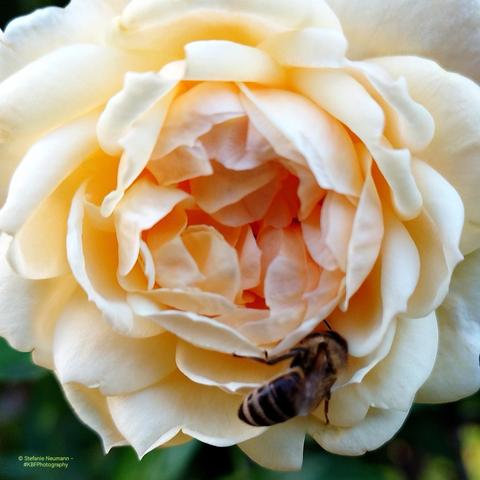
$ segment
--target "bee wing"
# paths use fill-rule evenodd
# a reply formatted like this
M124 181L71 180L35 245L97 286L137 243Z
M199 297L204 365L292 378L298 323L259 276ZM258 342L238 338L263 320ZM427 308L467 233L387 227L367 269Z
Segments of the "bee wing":
M331 388L336 380L335 372L332 370L326 349L321 349L318 354L315 368L305 376L304 385L304 391L303 395L298 397L298 415L307 415L313 411L322 401L329 398Z

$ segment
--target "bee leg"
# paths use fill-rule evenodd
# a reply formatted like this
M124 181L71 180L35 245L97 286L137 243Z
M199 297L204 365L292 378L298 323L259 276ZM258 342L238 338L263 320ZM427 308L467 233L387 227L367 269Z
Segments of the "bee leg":
M294 348L290 350L284 354L276 357L270 358L266 357L265 363L269 365L273 365L285 360L288 359L298 356L300 354L304 353L307 349L308 348L297 347L299 348Z
M331 424L330 423L328 415L329 405L329 401L331 396L329 392L325 399L324 404L324 413L326 424L327 425Z

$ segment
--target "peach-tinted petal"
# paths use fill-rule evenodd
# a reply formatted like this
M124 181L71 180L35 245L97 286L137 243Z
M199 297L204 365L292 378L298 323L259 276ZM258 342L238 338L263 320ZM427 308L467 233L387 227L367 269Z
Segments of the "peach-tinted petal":
M180 431L206 443L217 446L228 446L259 435L264 429L250 426L238 419L237 412L241 400L240 396L228 394L215 387L209 387L196 384L177 372L171 375L161 382L136 393L108 398L108 405L116 426L134 448L140 457L173 437Z
M242 117L223 122L223 123L216 125L205 135L201 139L209 158L214 159L225 167L232 170L247 170L255 168L259 166L263 163L275 157L275 154L271 146L267 141L255 128L249 121L247 117Z
M167 330L189 343L198 347L230 354L234 352L240 355L259 356L263 355L263 350L255 346L233 328L214 319L188 311L184 312L177 310L164 310L144 296L129 294L129 302L135 312L145 318L150 319L160 325Z
M159 159L181 146L192 147L197 143L197 139L211 130L214 125L232 119L244 116L245 112L239 100L237 89L229 83L202 82L176 98L170 107L166 121L152 155L153 160Z
M160 185L171 185L194 178L213 174L213 170L206 152L202 145L199 143L191 147L179 147L168 154L162 157L149 162L147 168L154 176Z
M154 300L159 303L185 312L193 312L202 315L217 316L215 315L227 314L235 309L235 304L231 302L222 295L210 292L206 292L194 287L184 287L180 288L160 288L152 290L148 293L148 298Z
M214 171L213 175L206 176L195 179L190 182L192 194L200 208L208 213L213 213L225 207L238 202L250 194L258 190L271 182L278 173L279 168L272 164L268 164L251 170L233 171L225 168L220 164L214 164Z
M261 257L262 253L253 234L251 227L247 225L237 247L239 266L241 274L241 286L243 290L256 287L260 283L261 267Z
M295 330L302 322L305 316L305 307L302 305L294 305L280 309L269 315L259 315L260 318L254 319L250 321L245 321L238 327L238 331L252 342L258 345L266 345L283 340L285 336ZM262 309L260 312L264 312Z
M307 266L304 246L299 229L290 227L291 228L281 230L280 241L277 253L268 266L265 273L264 284L264 290L265 300L271 311L274 315L279 312L293 308L294 309L303 306L303 294L306 288L306 270Z
M361 185L361 178L352 143L345 129L328 114L306 98L292 92L282 90L251 88L242 85L242 102L251 121L260 133L266 137L278 154L301 165L308 165L320 186L348 195L358 195Z
M479 284L480 274L480 250L467 256L454 272L449 293L443 304L437 310L439 334L439 343L437 359L432 374L420 390L416 401L432 403L455 401L472 394L480 388L479 352L480 348L480 325L478 313L480 309Z
M304 442L307 429L308 419L297 417L287 422L270 427L266 432L252 439L246 441L239 444L239 448L257 463L266 468L284 471L293 471L300 470L302 466Z
M80 383L90 388L98 388L103 395L118 395L135 391L157 382L175 369L175 338L167 333L147 338L133 338L120 335L114 332L95 305L87 301L84 296L78 295L66 305L55 328L54 349L55 370L62 383Z
M258 387L262 384L281 374L287 368L288 362L270 366L244 358L236 358L230 355L197 348L181 340L177 345L176 358L177 365L180 371L194 382L204 385L216 386L233 393L245 392Z
M319 422L309 424L309 434L327 451L341 455L361 455L369 451L377 449L391 438L400 428L408 415L408 411L386 410L371 408L363 421L351 427L343 427L325 426Z
M164 243L153 250L153 258L155 266L155 278L159 286L166 288L184 288L193 285L204 278L196 262L180 237L178 236Z
M119 248L119 273L124 276L132 269L139 255L141 232L149 229L166 216L179 203L188 199L190 195L179 189L159 186L147 180L139 180L128 191L120 202L114 214Z
M390 187L393 201L397 213L403 218L413 218L418 214L422 204L422 200L411 171L409 150L394 150L383 137L383 132L385 125L385 117L382 110L361 84L345 72L334 70L317 71L295 70L292 74L292 83L298 91L315 102L321 107L350 128L366 145Z
M63 390L68 401L79 418L84 423L96 432L101 437L105 454L113 447L118 446L127 445L127 441L115 426L108 408L106 397L101 394L97 389L90 389L80 384L72 383L62 384Z
M219 222L231 227L240 227L260 220L264 218L272 203L276 195L282 187L282 183L280 178L276 177L270 182L256 190L234 204L225 207L213 213L212 217Z
M196 286L205 291L220 294L227 300L234 301L241 289L241 279L240 268L236 251L214 227L202 225L188 227L182 235L182 239L187 248L197 264L204 277L196 282Z
M393 57L374 60L396 77L402 76L406 79L410 93L414 99L423 104L433 116L435 123L435 135L431 144L416 156L429 163L436 170L452 185L462 198L465 208L465 225L462 237L461 248L463 254L467 254L480 247L480 220L478 179L480 174L480 165L478 161L478 152L480 148L480 87L473 82L459 75L447 72L433 62L415 57ZM450 8L455 8L452 2Z
M327 270L335 270L339 268L338 263L332 251L327 246L325 242L325 231L320 228L320 224L322 212L321 207L317 206L311 213L310 216L301 223L303 238L309 253L319 266Z

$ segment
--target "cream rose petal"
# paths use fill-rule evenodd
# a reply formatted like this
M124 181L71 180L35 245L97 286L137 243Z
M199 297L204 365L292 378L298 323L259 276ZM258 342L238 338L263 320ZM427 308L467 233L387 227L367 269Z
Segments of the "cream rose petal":
M148 68L150 61L144 57L128 55L108 47L84 44L68 46L52 52L20 70L0 84L0 120L1 130L5 137L24 135L33 135L47 131L90 111L104 102L120 87L125 72L131 69L135 70ZM91 73L87 76L81 74L87 70ZM57 73L51 76L52 71Z
M191 42L185 46L186 64L185 79L195 81L223 81L254 82L274 86L285 84L285 77L284 72L269 55L260 49L243 45L235 42L216 40ZM250 66L245 69L245 65Z
M172 438L180 431L206 443L217 446L230 446L261 434L265 429L250 426L242 422L237 415L240 396L228 394L215 387L206 387L192 382L177 372L171 375L161 382L136 393L108 398L108 405L116 426L134 448L140 457Z
M183 76L183 67L174 65L169 65L160 71L158 75L150 73L139 74L130 73L125 82L124 89L109 101L105 110L100 118L97 130L101 144L111 155L123 150L118 170L116 188L105 197L102 204L102 215L107 216L111 215L127 189L134 181L146 166L151 156L171 102L174 98L176 86Z
M395 150L383 137L385 122L384 112L361 84L346 72L335 70L314 71L297 69L292 72L291 81L294 88L300 93L311 99L328 112L350 128L365 144L391 188L391 194L396 211L404 219L414 218L420 211L422 204L422 199L414 180L410 164L411 158L408 150ZM356 104L356 108L351 107Z
M30 14L16 18L7 25L2 40L0 51L0 70L3 76L7 76L32 61L58 48L77 43L97 43L101 41L103 33L115 12L120 10L114 6L114 1L102 0L73 0L65 8L49 7L36 10Z
M62 383L76 382L91 388L98 388L102 395L118 395L135 391L157 382L175 369L175 351L176 339L169 334L165 333L147 338L132 338L116 334L94 304L88 302L84 296L78 295L65 306L55 327L54 346L53 344L55 369L59 378Z
M186 0L132 0L124 10L121 19L121 25L125 28L144 28L169 21L199 9L204 9L206 15L220 12L238 16L245 14L250 18L260 17L265 19L267 24L276 25L288 29L296 29L303 26L314 26L341 30L339 23L333 12L323 0L312 2L308 0L295 0L294 4L292 0L265 0L260 3L254 0L244 0L236 1L233 5L220 0L205 0L197 6Z
M84 199L86 186L84 183L76 193L73 199L68 220L67 235L67 257L73 275L78 283L88 296L89 300L93 301L111 323L114 329L126 335L137 337L156 335L159 331L158 326L153 323L135 316L126 300L126 294L117 282L116 273L118 262L115 234L108 230L99 230L86 212Z
M342 427L326 426L318 421L309 423L308 427L308 431L313 438L326 450L332 453L343 455L361 455L369 451L377 449L391 438L400 428L408 415L408 411L386 410L371 408L363 421L351 427Z
M55 292L60 290L64 282L63 278L38 281L27 280L19 276L12 271L5 256L12 239L7 234L1 234L0 239L0 334L7 339L14 348L23 351L29 351L43 346L37 337L37 329L47 330L44 320L51 315L51 311L45 312L52 306L50 301L54 296L58 302L62 303L63 299L55 297Z
M394 145L407 147L414 152L426 147L433 138L435 126L433 118L426 108L412 99L405 78L392 79L388 73L375 64L367 61L361 62L348 62L347 70L360 82L380 105L385 114L385 135Z
M431 144L422 151L418 152L417 156L428 163L444 177L455 189L462 199L465 207L465 227L462 235L461 248L463 254L467 254L480 247L480 220L478 179L480 174L480 164L477 159L480 146L480 87L468 79L456 74L447 72L431 61L415 57L390 57L374 60L395 77L402 76L406 79L411 96L429 110L435 121L435 135Z
M307 28L306 29L289 31L270 36L258 46L271 55L280 65L312 68L331 67L338 67L344 63L347 44L345 37L339 32L333 29Z
M439 333L439 343L437 359L432 373L420 390L416 400L422 402L434 403L455 401L474 393L480 388L480 369L479 365L480 345L480 323L479 319L480 303L479 287L480 273L480 249L466 257L464 261L459 264L453 275L449 293L443 304L437 310Z
M95 124L98 114L93 113L63 126L44 136L31 147L19 164L10 180L7 199L0 212L0 229L12 234L19 229L43 199L55 189L64 178L79 166L81 162L98 148L95 135ZM29 194L25 195L27 189Z
M360 287L372 269L379 254L384 233L384 224L381 200L380 199L371 174L369 171L366 176L351 228L352 233L348 245L345 273L345 298L340 307L346 311L350 299Z
M425 0L421 2L413 0L404 0L393 3L382 0L370 0L367 5L363 0L328 0L329 4L338 16L349 42L349 55L359 59L378 56L408 54L435 59L449 69L460 72L480 82L480 31L478 27L480 20L480 10L477 0L443 0L440 9L436 0ZM419 19L421 19L421 28L419 28ZM449 41L445 42L446 37Z
M176 362L180 371L194 382L199 384L218 387L228 392L235 393L244 392L259 386L284 372L289 361L272 366L253 361L246 358L235 358L234 356L198 348L183 341L179 341L176 352ZM242 401L239 397L239 406Z
M285 471L295 471L301 469L303 461L303 452L305 436L308 426L308 419L302 417L298 417L283 423L269 427L267 431L259 436L241 443L238 445L241 450L257 463L266 468Z
M90 389L80 384L72 383L62 384L62 388L68 401L77 415L84 423L95 431L101 437L105 454L113 447L127 445L128 443L123 436L118 430L113 422L111 415L108 408L106 397L100 393L97 389Z
M333 328L343 335L348 341L350 353L355 356L367 355L379 345L391 321L399 314L407 311L407 302L414 290L419 278L420 262L418 252L405 226L390 213L385 214L385 233L380 255L381 262L377 266L364 283L362 287L352 299L349 308L345 313L338 310L331 315L330 320ZM400 257L397 252L403 252Z
M432 371L437 353L438 343L438 328L435 313L431 313L428 317L412 319L402 318L397 319L397 326L393 343L387 356L365 376L360 387L361 395L372 407L397 410L408 410L412 404L416 393L428 378Z

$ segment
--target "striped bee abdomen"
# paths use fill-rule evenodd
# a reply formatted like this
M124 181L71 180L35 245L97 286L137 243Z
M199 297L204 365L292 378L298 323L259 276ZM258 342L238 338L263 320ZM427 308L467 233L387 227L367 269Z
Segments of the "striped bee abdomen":
M279 377L251 392L243 401L239 409L238 415L241 420L253 426L268 426L284 422L298 414L297 400L299 392L303 390L304 377L303 373L297 370L293 370Z

